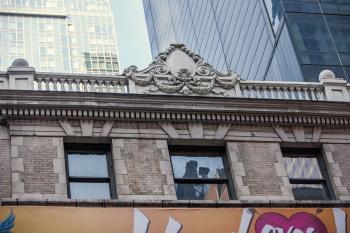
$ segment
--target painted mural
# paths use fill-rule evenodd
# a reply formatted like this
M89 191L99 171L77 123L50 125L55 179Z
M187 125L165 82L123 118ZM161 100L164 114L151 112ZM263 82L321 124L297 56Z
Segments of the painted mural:
M43 207L0 207L0 233L74 233L95 233L99 232L110 233L194 233L269 233L347 233L350 222L348 216L350 212L349 208L268 208L146 208L107 208Z

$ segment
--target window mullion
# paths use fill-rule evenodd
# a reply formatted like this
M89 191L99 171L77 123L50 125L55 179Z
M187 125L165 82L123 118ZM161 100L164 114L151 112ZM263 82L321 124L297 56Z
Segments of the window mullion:
M89 177L69 177L69 182L90 182L95 183L104 182L102 183L110 182L110 178L108 177L103 178Z
M326 180L324 179L296 179L290 178L290 183L293 184L320 184L326 182Z

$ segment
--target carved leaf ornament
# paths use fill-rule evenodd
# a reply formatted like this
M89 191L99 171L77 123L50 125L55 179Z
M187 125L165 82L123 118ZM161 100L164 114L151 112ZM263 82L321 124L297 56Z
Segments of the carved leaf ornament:
M191 51L182 44L173 44L164 52L160 53L150 65L150 66L143 70L139 71L136 66L131 66L124 71L125 76L135 82L135 85L146 87L144 93L159 92L170 94L195 95L200 95L202 96L210 94L228 96L226 90L233 89L240 78L239 75L230 71L226 74L224 74L216 70L199 56Z

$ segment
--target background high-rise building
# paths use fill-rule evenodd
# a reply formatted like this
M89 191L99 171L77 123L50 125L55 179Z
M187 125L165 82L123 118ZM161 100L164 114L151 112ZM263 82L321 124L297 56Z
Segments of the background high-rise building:
M240 73L243 79L260 80L317 81L320 70L331 69L339 76L350 81L350 0L200 0L143 0L152 53L154 57L159 51L163 51L170 43L182 43L204 57L207 61L220 70L230 69Z
M110 0L1 0L0 5L0 70L6 70L14 59L20 57L24 58L39 71L83 73L100 74L117 74L119 71L119 65L117 51L115 27L112 13Z

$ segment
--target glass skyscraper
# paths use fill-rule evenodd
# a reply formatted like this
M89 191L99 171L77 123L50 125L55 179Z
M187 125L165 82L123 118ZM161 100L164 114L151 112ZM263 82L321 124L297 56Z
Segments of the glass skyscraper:
M143 0L144 8L152 53L154 57L158 52L163 50L171 43L183 43L194 51L202 56L217 69L222 70L230 69L240 73L243 79L254 80L318 81L318 74L325 69L332 69L338 77L350 80L350 0L344 0L192 0Z
M82 73L101 74L117 74L119 70L117 51L115 28L110 0L0 0L0 70L4 71L9 67L14 59L19 57L24 58L38 71L47 72Z

